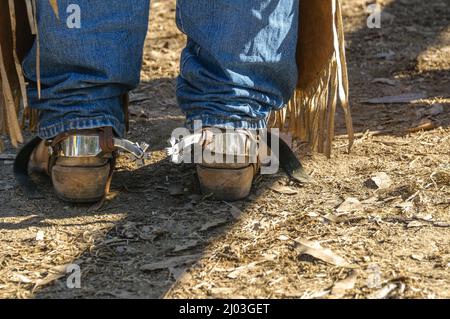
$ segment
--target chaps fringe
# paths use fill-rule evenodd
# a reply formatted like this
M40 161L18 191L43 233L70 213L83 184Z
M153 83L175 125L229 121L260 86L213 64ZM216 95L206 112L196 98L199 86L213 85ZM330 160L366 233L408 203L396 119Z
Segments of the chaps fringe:
M345 52L345 44L343 27L340 4L338 0L333 0L332 8L334 20L333 27L333 42L334 50L326 65L316 77L314 81L305 89L297 88L286 107L278 111L273 112L269 119L269 127L278 127L281 131L290 133L296 138L309 144L313 150L330 157L335 128L335 116L338 100L344 112L347 131L349 139L349 144L348 151L352 147L354 136L351 114L348 99L348 94L349 90Z

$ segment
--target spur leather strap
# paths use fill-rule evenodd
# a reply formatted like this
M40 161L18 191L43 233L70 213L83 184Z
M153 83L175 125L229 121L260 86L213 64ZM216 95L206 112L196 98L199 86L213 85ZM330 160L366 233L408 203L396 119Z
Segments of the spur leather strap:
M31 141L24 145L15 158L13 170L15 178L23 192L25 196L29 199L42 199L43 197L39 191L36 185L30 177L28 170L30 160L32 155L35 150L43 140L38 137L34 137Z

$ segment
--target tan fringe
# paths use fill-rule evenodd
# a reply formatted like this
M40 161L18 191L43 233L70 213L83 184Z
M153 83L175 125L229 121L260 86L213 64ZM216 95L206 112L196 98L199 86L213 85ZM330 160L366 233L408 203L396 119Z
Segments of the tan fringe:
M335 128L335 115L338 98L341 106L344 111L346 126L349 139L349 152L352 146L354 135L351 114L348 99L348 91L349 91L345 53L345 42L340 5L339 1L334 0L333 6L335 17L334 30L334 42L335 51L329 60L328 64L320 73L314 82L305 90L297 89L285 108L275 112L270 116L269 123L270 127L277 127L282 131L291 133L293 137L305 142L309 143L312 149L320 153L323 153L330 158Z
M59 19L59 11L58 0L49 0L51 6L57 19Z
M26 89L26 82L24 77L22 67L17 52L17 40L16 9L14 0L8 0L8 4L10 20L12 49L11 55L6 58L0 49L0 132L9 134L12 146L18 147L18 143L23 143L23 138L21 130L28 124L28 128L32 131L36 130L38 122L38 111L29 108L29 106ZM35 0L26 0L26 5L28 18L32 33L37 35L37 26L35 16ZM11 59L14 63L14 72L8 71L8 66L6 65ZM23 110L19 125L20 107L22 103ZM37 72L39 80L40 74L39 65ZM16 92L16 85L19 87Z
M337 35L339 43L340 59L340 63L342 67L342 83L344 90L345 94L345 98L341 98L340 101L345 115L345 119L348 137L349 141L348 148L348 152L350 152L354 142L354 135L353 124L349 102L349 86L347 64L346 60L345 45L345 38L343 22L342 17L342 11L340 1L336 1L337 3L337 10L336 14L337 20L336 27L337 25Z
M0 111L1 115L0 122L0 126L3 132L7 132L9 135L13 146L17 147L19 143L23 143L23 136L18 121L18 116L21 99L21 96L25 90L25 82L22 77L20 65L16 54L7 55L5 56L1 47L0 48L0 85L1 89L0 104ZM14 1L8 1L7 7L9 11L8 14L11 21L10 28L13 34L16 30L15 19ZM16 46L14 39L11 39L11 43L14 51ZM19 93L15 91L19 89Z
M33 14L35 18L34 19L35 29L36 35L35 33L36 53L36 71L37 83L38 99L41 99L41 77L40 56L40 38L39 31L36 18L37 16L37 10L36 1L38 0L32 0Z
M2 127L7 130L7 132L9 135L12 143L14 147L18 147L18 143L23 143L23 138L20 127L18 121L18 105L17 101L14 97L14 94L10 85L8 75L4 66L5 62L2 50L0 50L0 82L1 84L3 97L0 100L0 108L2 108L2 119L4 123L2 123Z
M33 132L37 130L38 123L39 119L39 111L35 109L32 109L28 107L24 107L24 111L22 115L21 127L24 129L28 121L28 129ZM38 30L36 16L36 7L35 0L25 0L26 4L27 14L31 32L32 35L38 36ZM37 75L37 79L39 91L39 97L40 95L40 46L37 50L37 67L39 63L39 69L36 70ZM23 73L21 73L21 74L23 78ZM39 47L39 42L37 44Z
M25 0L26 7L28 19L29 24L31 32L34 35L36 35L36 31L35 26L36 26L35 17L33 11L33 6L32 1L34 0Z
M16 14L15 9L14 0L9 0L10 17L11 21L11 27L13 38L13 56L16 69L17 77L19 81L22 101L24 109L28 109L28 100L27 96L25 80L23 76L23 72L21 64L19 59L17 55L17 37L15 36L17 32L16 25Z
M310 144L313 149L321 153L328 153L329 145L328 141L329 137L327 133L330 121L334 123L334 112L336 101L336 89L331 89L334 93L334 97L329 98L330 82L336 82L337 74L336 60L333 56L330 61L327 68L323 70L314 83L306 90L297 89L292 98L285 108L272 114L270 127L278 127L282 131L291 133L293 137Z

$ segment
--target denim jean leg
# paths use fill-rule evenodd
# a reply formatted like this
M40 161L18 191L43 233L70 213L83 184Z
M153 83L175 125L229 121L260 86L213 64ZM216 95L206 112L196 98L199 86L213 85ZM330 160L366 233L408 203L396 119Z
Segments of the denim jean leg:
M138 85L142 58L143 45L147 30L149 9L149 0L135 0L131 1L115 0L58 0L59 8L59 20L55 15L48 1L36 1L37 9L37 21L40 40L40 77L42 89L40 99L37 90L36 53L37 42L23 61L25 77L30 81L28 92L31 107L38 110L40 114L38 133L40 137L48 139L68 130L112 126L118 136L123 136L125 132L121 96Z
M203 125L209 126L243 128L262 128L266 126L269 113L273 110L282 108L290 98L296 85L297 79L296 52L298 24L299 0L195 0L177 0L177 24L180 30L187 35L188 41L181 58L181 70L177 85L177 96L179 104L187 118L187 126L191 128L195 120L201 120Z

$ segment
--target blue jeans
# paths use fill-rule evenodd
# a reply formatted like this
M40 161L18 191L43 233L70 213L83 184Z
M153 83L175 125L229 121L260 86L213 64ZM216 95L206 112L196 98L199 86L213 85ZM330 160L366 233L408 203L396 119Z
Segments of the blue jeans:
M180 74L177 83L177 96L179 104L186 117L186 124L191 127L194 120L201 120L203 125L208 126L243 128L265 128L269 112L281 108L290 98L297 82L296 49L298 22L298 0L178 0L176 18L179 29L187 35L188 41L181 57ZM148 25L149 0L59 0L60 20L56 18L48 1L37 1L37 17L41 50L40 59L41 99L37 98L36 43L23 62L25 76L31 81L28 90L31 107L40 110L39 136L48 139L68 130L112 126L120 137L125 133L121 96L138 85L142 58L143 45ZM80 9L79 24L74 26L73 3Z

